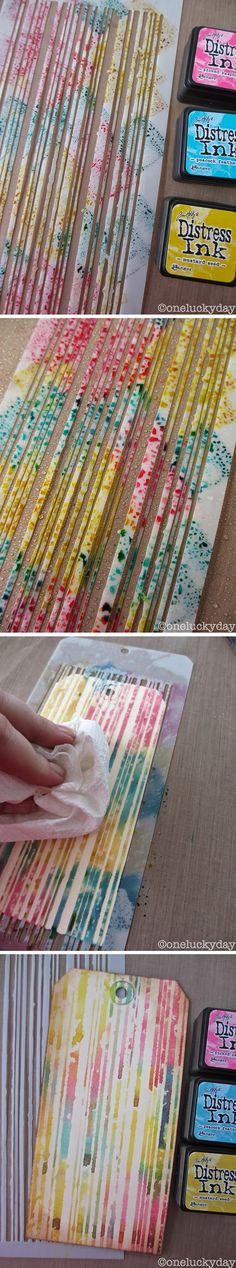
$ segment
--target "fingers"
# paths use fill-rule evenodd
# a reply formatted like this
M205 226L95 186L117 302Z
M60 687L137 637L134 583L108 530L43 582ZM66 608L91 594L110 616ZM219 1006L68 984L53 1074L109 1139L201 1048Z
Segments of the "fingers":
M0 691L0 711L18 731L28 740L32 743L48 748L52 748L64 742L74 744L75 738L73 731L69 728L58 726L40 715L37 715L32 708L11 694Z
M0 714L0 770L4 772L31 784L45 788L50 787L55 787L63 782L63 773L60 766L48 761L45 757L36 752L30 742L12 726L11 722L4 716Z
M7 802L0 804L0 813L13 815L23 815L28 814L33 812L36 813L36 807L35 802L33 797L25 799L23 802L15 803Z

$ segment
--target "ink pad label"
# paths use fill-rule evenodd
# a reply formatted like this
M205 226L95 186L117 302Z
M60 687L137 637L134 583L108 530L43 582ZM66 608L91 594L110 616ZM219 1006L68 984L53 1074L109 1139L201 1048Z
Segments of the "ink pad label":
M211 86L218 90L225 90L236 93L236 32L208 27L201 27L198 33L192 76L193 83L203 86Z
M189 112L187 123L186 150L185 167L187 174L195 178L202 177L209 179L236 180L236 114L230 113L209 112L195 109Z
M198 1086L195 1110L194 1135L199 1140L227 1145L236 1146L236 1084L201 1081Z
M236 1155L212 1151L214 1152L196 1150L191 1152L187 1158L187 1172L185 1196L185 1205L188 1210L198 1210L236 1214Z
M205 1051L205 1063L210 1067L220 1068L228 1070L236 1070L236 1011L215 1010L210 1011Z
M235 283L236 263L236 212L230 209L224 209L220 207L176 202L171 205L169 215L165 244L165 271L172 277L178 276L218 283L229 284Z

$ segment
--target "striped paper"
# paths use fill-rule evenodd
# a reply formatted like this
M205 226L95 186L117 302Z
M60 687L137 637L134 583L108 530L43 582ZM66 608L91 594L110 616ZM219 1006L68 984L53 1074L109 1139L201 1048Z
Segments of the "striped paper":
M186 698L193 663L185 656L150 650L134 645L132 640L125 647L125 659L123 645L113 641L108 663L106 641L80 637L74 636L60 641L35 687L29 702L36 711L42 712L47 704L49 693L59 680L62 687L64 678L76 672L86 678L96 675L96 680L109 688L111 682L151 686L165 695L166 710L124 867L120 879L115 900L103 945L106 951L123 950L126 944L134 913L165 788L177 734ZM19 918L14 917L14 903L12 916L5 909L3 896L5 892L6 872L14 845L6 849L0 846L0 934L2 938L10 938L11 944L19 949L34 948L74 951L78 949L77 925L64 935L58 934L55 928L45 929L43 922L44 894L42 900L42 925L35 925L31 920L29 903L26 920L21 919L21 892L24 902L25 886L34 887L35 852L26 851L23 868L18 869L19 855L15 850L15 862L12 871L17 881L16 895Z
M97 632L147 630L194 627L218 527L235 449L236 432L235 413L228 398L235 380L235 321L220 319L175 321L158 319L86 319L40 319L0 406L0 624L11 632L93 630Z
M161 10L116 0L96 5L70 0L20 0L5 0L0 16L0 68L2 79L0 166L0 203L2 227L0 237L0 306L2 312L98 312L141 311L164 143L181 6L181 0L177 1L175 26L169 18L169 0L163 0Z
M175 0L174 23L171 0L163 0L160 8L154 4L147 14L134 11L132 3L113 0L106 6L102 0L95 6L70 0L6 0L0 5L0 69L2 93L0 160L0 196L2 215L0 237L1 287L1 311L68 311L83 283L80 311L102 304L97 310L117 311L115 303L125 312L141 312L162 162L182 1ZM119 73L122 49L129 42L134 67L124 65L124 86ZM113 200L120 214L114 226ZM117 119L117 104L120 99L121 111ZM133 73L132 94L128 82Z
M74 970L55 985L51 1011L27 1224L27 1235L50 1241L88 1244L100 1247L157 1253L162 1249L174 1152L183 1065L188 1006L186 997L176 982L125 976L121 979L113 973L97 974Z
M139 686L132 682L116 683L110 672L105 670L103 676L95 675L87 678L81 673L66 675L52 687L42 713L51 719L60 722L70 721L76 711L83 717L96 720L105 732L109 746L110 762L110 801L101 826L96 833L63 840L47 840L41 843L33 841L6 847L2 854L3 868L1 878L0 902L1 912L15 921L28 921L37 927L57 930L59 934L73 933L78 945L100 948L104 942L145 790L165 712L168 690L159 690L151 685Z
M16 1258L49 1258L49 1247L41 1244L25 1242L26 1219L39 1108L52 995L55 983L70 969L110 970L119 973L124 971L124 957L118 956L111 958L104 956L52 955L24 955L0 956L0 996L2 1021L0 1035L0 1130L1 1152L0 1223L0 1258L6 1262L6 1254ZM63 1255L63 1245L59 1249L51 1247L50 1252L56 1260ZM66 1258L75 1258L75 1251L67 1246Z

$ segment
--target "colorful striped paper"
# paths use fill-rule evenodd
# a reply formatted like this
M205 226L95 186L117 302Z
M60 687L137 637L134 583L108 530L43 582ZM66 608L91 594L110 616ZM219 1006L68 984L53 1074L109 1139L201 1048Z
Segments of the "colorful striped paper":
M153 362L159 365L159 341L164 335L164 323L147 321L118 323L81 322L70 319L62 327L61 338L57 339L58 323L54 318L56 340L49 344L46 363L43 347L40 370L34 379L34 337L30 342L29 348L14 377L13 386L6 395L0 417L0 441L2 445L4 474L0 492L1 522L0 561L5 560L35 481L35 474L41 471L45 453L51 438L56 432L57 420L80 363L82 372L75 400L57 444L53 460L42 483L16 558L5 586L0 611L3 615L32 539L33 533L40 534L37 550L29 560L25 575L26 596L34 585L28 608L28 622L35 607L57 545L57 557L42 608L38 613L35 628L40 629L55 592L56 608L60 610L60 595L66 598L66 580L79 553L78 546L92 510L93 538L98 536L94 506L103 470L105 483L101 509L104 523L104 503L116 493L119 464L125 456L129 466L143 426L142 403L145 381L149 382ZM66 549L78 520L78 513L83 504L86 509L81 528L77 532L58 594L56 584ZM94 437L95 441L90 463L83 481L83 468ZM48 496L52 484L53 494L49 512L41 523L42 508L47 512ZM36 361L41 331L43 341L45 322L40 321L37 334ZM59 486L54 494L54 480L57 467L59 471ZM83 354L90 352L89 361L83 373ZM19 601L13 616L19 626ZM84 411L85 389L92 383ZM64 452L64 469L59 465ZM149 398L144 399L145 414ZM84 547L81 553L81 565L84 559ZM25 612L23 626L27 628ZM85 496L89 498L87 511Z
M88 947L102 945L107 931L145 789L165 711L167 693L152 687L112 681L112 676L104 671L104 678L85 677L74 672L54 685L42 713L54 720L69 722L78 708L79 716L96 720L103 729L108 741L110 757L110 799L107 811L98 832L61 841L25 842L20 849L18 844L12 850L2 876L1 895L1 911L15 919L29 921L39 927L54 928L63 935L71 931L80 943Z
M230 474L235 456L236 430L236 348L234 335L226 374L224 378L214 425L211 430L210 445L207 444L205 466L203 463L198 478L198 497L195 496L196 466L182 523L182 533L187 530L186 542L179 568L176 575L176 563L182 544L178 536L176 543L172 567L172 595L169 610L169 620L178 626L181 612L181 622L188 621L200 599L207 574ZM189 514L190 504L193 512ZM235 611L232 615L234 624Z
M24 632L144 630L194 627L217 531L234 454L236 433L235 414L227 403L231 385L235 380L235 320L187 318L178 322L159 319L78 319L72 318L39 320L0 407L0 623L4 630Z
M72 969L88 969L98 971L111 971L118 974L125 971L124 955L117 955L112 957L100 955L0 955L0 991L1 1009L0 1052L0 1084L2 1091L0 1120L1 1166L0 1235L0 1260L6 1261L9 1256L26 1261L30 1250L30 1260L43 1259L43 1243L32 1242L30 1248L25 1239L26 1222L33 1158L36 1135L52 996L55 983ZM94 1252L90 1250L89 1257L123 1259L123 1252ZM63 1257L63 1246L50 1248L50 1256L58 1262L58 1256ZM66 1246L66 1260L75 1259L75 1248ZM88 1257L85 1247L82 1251L83 1259ZM81 1254L77 1246L76 1259Z
M188 1007L187 998L176 982L111 974L97 974L74 970L61 979L54 989L50 1020L27 1224L27 1237L51 1241L146 1252L157 1254L162 1248L166 1220L177 1125L183 1067Z
M0 310L11 313L100 312L141 311L163 150L181 5L181 0L177 0L176 25L169 19L169 0L163 0L161 11L121 0L99 0L98 5L71 0L5 0L0 15L0 67L2 98L0 126Z
M47 706L49 695L59 681L62 694L65 679L76 671L82 680L95 679L98 686L109 689L111 684L148 685L165 695L166 711L148 777L145 791L110 915L110 919L103 945L106 950L123 949L126 944L148 856L157 817L161 804L179 725L187 693L192 664L186 657L145 651L130 644L126 656L127 668L124 672L124 656L118 644L113 645L111 662L107 662L107 652L104 640L96 640L96 650L93 639L76 638L65 638L60 642L33 693L31 702L35 710L42 712ZM39 846L35 842L33 848L27 848L19 858L19 848L0 846L0 933L15 940L20 947L72 950L77 949L79 944L75 921L65 935L59 934L55 926L45 929L45 892L43 886L39 906L38 925L31 918L31 899L34 893L40 854ZM51 851L48 852L45 889L49 895L52 881L51 868ZM14 897L9 907L5 903L9 874L11 875ZM69 893L75 878L71 868ZM63 856L60 852L59 872L55 879L61 879L60 864ZM28 897L25 919L23 914L26 893ZM54 702L54 720L57 715ZM68 864L71 850L68 846Z

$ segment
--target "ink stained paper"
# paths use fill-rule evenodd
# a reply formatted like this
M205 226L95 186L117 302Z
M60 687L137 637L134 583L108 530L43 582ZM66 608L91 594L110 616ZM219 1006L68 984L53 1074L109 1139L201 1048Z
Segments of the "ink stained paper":
M162 1L161 14L155 7L144 12L116 0L106 8L102 2L97 7L56 0L27 0L19 7L17 0L5 0L0 17L1 62L4 92L2 116L2 156L0 160L1 198L7 212L0 241L1 311L14 312L63 312L141 311L162 160L182 0L176 0L174 25L169 0ZM25 123L24 145L18 172L23 119ZM114 221L114 198L116 205L116 225Z
M1 1158L0 1247L0 1260L6 1261L9 1254L25 1262L29 1252L29 1246L25 1239L27 1214L34 1149L35 1144L52 997L55 983L73 968L118 973L125 972L124 956L120 955L111 957L92 955L31 955L0 955L0 992L2 1019L0 1035L0 1075L4 1096L1 1100L1 1116L0 1125L2 1149ZM30 1248L30 1258L45 1258L42 1244L33 1242ZM103 1251L103 1259L123 1259L123 1252ZM73 1248L66 1245L66 1260L75 1258ZM52 1259L58 1261L58 1247L51 1247ZM92 1253L93 1258L101 1257L97 1251ZM84 1248L83 1257L88 1257Z
M235 324L222 319L181 322L170 359L169 348L175 334L174 322L155 319L132 320L63 319L38 322L0 408L0 496L1 518L0 559L0 624L13 632L41 631L158 629L160 621L173 619L178 628L187 620L194 624L211 556L235 449ZM123 519L127 484L137 452L140 464ZM110 562L110 544L116 528L119 533L118 548ZM74 397L61 425L61 413L71 387ZM160 376L163 384L155 409L155 395ZM50 461L45 464L49 442L51 446ZM168 369L164 380L166 357Z
M182 621L191 619L191 615L197 608L209 565L222 510L233 459L235 451L236 437L235 410L236 392L236 354L233 340L226 373L225 373L211 436L211 443L207 453L205 467L201 479L198 496L183 555L173 593L172 601L169 610L169 620L178 623L181 614ZM177 539L174 561L175 562L179 546Z
M173 619L178 628L187 620L194 624L211 556L235 449L235 321L187 319L180 326L164 380L165 363L175 331L174 322L154 319L132 320L63 319L40 320L3 399L0 411L0 496L1 518L0 559L0 624L13 632L95 629L158 629L160 621ZM123 520L127 483L138 452L139 469ZM109 554L112 531L119 531L118 547L111 563ZM61 413L71 387L74 397L61 426ZM155 411L155 394L160 375L163 385ZM50 462L45 466L49 442L51 446Z
M53 687L43 713L53 720L70 721L77 707L80 716L99 722L107 738L110 754L110 801L101 827L96 833L63 841L29 842L21 846L17 845L10 852L2 877L1 907L5 914L19 920L29 921L40 928L56 929L61 934L72 933L85 947L102 945L106 934L132 837L165 712L165 698L156 688L109 682L102 683L75 673Z
M176 982L125 976L119 979L115 974L94 974L75 970L63 978L54 991L50 1021L27 1225L27 1236L50 1241L123 1249L157 1254L162 1249L174 1152L184 1055L188 1006L186 997Z
M104 950L124 949L129 932L151 844L158 813L160 809L175 743L187 693L192 666L187 658L170 655L164 658L151 655L150 664L144 666L140 649L135 648L135 662L132 668L136 683L150 680L152 686L162 682L160 689L165 695L164 680L168 689L172 688L166 702L166 710L144 794L115 900L103 945ZM94 643L87 639L80 641L82 659L79 666L77 638L68 638L60 643L56 652L46 667L30 701L35 711L43 711L52 687L60 676L60 682L74 666L86 678L95 674L98 682L105 678L109 689L110 681L129 683L133 673L127 673L117 663L117 644L110 662L103 653L100 671L94 660ZM13 929L21 947L40 947L48 950L58 948L69 951L78 948L78 939L72 929L65 936L57 935L56 929L46 930L43 924L41 928L28 919L16 919L5 911L5 884L7 863L14 849L14 845L0 849L0 909L0 929L2 934L13 937ZM18 870L19 858L14 856L13 874L16 883L15 894L17 900L25 885L25 874ZM25 864L29 882L33 884L34 850L33 859L27 851ZM100 643L96 653L103 651ZM147 669L151 678L147 679Z

